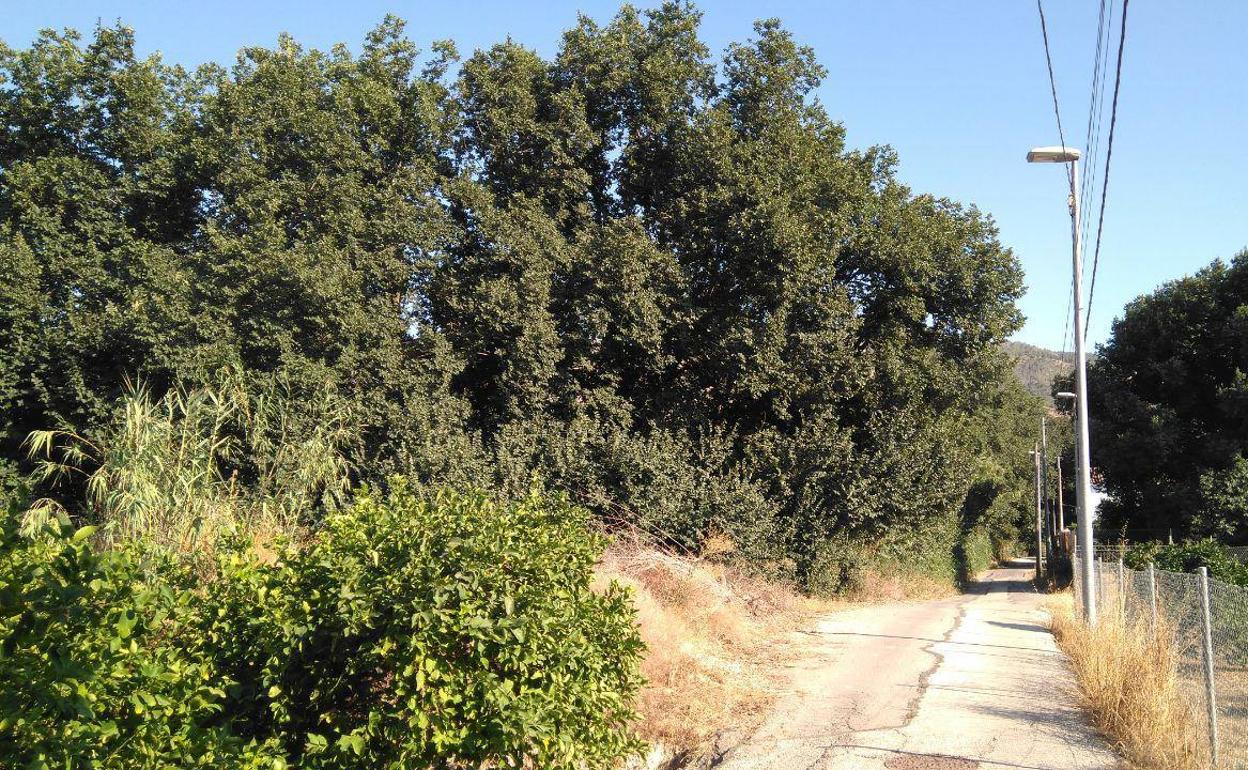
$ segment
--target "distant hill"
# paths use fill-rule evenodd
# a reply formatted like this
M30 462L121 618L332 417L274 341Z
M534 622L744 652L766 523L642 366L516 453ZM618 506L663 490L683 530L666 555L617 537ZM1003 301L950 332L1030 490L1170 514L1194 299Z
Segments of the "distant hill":
M1014 360L1014 370L1027 391L1048 400L1051 395L1051 383L1055 376L1069 374L1072 370L1075 356L1073 352L1057 352L1016 341L1007 341L1004 345L1004 349Z

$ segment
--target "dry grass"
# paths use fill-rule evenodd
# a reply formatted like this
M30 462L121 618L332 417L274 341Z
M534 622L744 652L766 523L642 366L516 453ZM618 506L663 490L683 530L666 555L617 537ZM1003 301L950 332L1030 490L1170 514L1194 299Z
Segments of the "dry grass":
M922 600L944 598L958 594L957 589L952 583L912 571L897 570L887 574L873 570L867 570L861 577L858 587L846 594L844 599L857 603L871 603L889 601Z
M802 653L805 642L792 633L810 624L816 616L861 603L946 597L956 592L952 585L907 571L865 573L856 591L834 600L811 598L787 583L762 578L704 558L673 555L651 547L642 533L618 533L595 571L600 585L611 579L632 588L642 638L649 648L641 669L647 681L640 695L638 733L655 748L649 766L656 765L655 757L705 757L714 753L720 736L745 736L762 722L777 694L789 687L787 663ZM733 552L729 538L710 537L702 552L712 558Z
M1151 770L1192 770L1208 767L1208 756L1194 715L1180 688L1176 653L1169 633L1150 634L1146 624L1122 623L1115 613L1105 613L1096 629L1088 628L1074 616L1069 593L1051 605L1053 630L1059 647L1069 656L1081 693L1099 729L1117 743L1121 752L1134 766Z
M649 648L642 670L648 682L640 695L638 731L644 739L670 755L706 753L720 733L749 731L760 722L774 696L788 651L784 638L817 612L826 611L831 605L802 597L792 587L746 575L724 565L662 553L640 543L617 540L608 550L597 570L598 580L613 580L632 587L642 636Z

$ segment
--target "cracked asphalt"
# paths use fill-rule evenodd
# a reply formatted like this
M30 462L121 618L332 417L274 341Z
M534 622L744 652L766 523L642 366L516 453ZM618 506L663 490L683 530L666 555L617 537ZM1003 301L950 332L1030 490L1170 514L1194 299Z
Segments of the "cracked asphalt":
M1049 633L1042 598L1030 585L1031 569L1022 561L987 573L969 594L954 598L924 602L870 605L823 618L809 634L810 652L793 667L790 689L778 698L774 711L757 732L726 753L719 767L728 770L1110 770L1121 765L1079 707L1066 663Z

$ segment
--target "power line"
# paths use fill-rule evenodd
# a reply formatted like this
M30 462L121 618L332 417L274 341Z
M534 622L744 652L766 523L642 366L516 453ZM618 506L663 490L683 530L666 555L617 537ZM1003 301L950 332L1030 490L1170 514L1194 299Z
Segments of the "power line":
M1084 336L1086 340L1095 288L1103 230L1104 215L1116 122L1116 116L1119 96L1126 31L1127 13L1129 0L1123 0L1120 28L1120 37L1117 56L1114 91L1111 106L1111 117L1107 143L1104 171L1102 175L1102 190L1097 233L1087 311L1085 315Z
M1037 0L1037 9L1041 27L1047 71L1050 83L1054 115L1059 135L1059 140L1062 146L1066 146L1060 113L1059 104L1047 30L1047 24L1042 3L1042 0ZM1072 281L1072 291L1068 295L1068 304L1066 314L1066 327L1063 333L1062 349L1065 349L1071 321L1071 300L1073 296L1073 278ZM1073 194L1075 188L1072 168L1067 163L1066 168L1070 188Z
M1094 57L1094 66L1091 81L1087 123L1084 147L1084 173L1081 180L1080 189L1081 200L1086 200L1095 188L1095 160L1101 134L1101 118L1103 111L1105 73L1107 62L1109 36L1112 32L1113 14L1113 6L1106 0L1101 0L1098 18L1097 39ZM1082 239L1086 241L1090 224L1089 207L1082 207L1079 225ZM1106 13L1108 7L1108 25Z
M1043 8L1042 0L1037 0L1037 7L1041 26L1047 69L1050 82L1053 105L1061 146L1066 147L1062 125L1054 73L1051 58L1049 42L1047 31L1047 26ZM1073 170L1069 164L1065 164L1072 193L1074 189Z
M1073 276L1067 296L1068 302L1066 310L1064 315L1065 319L1065 326L1063 334L1061 349L1058 351L1064 353L1066 350L1067 342L1070 337L1069 333L1072 319L1072 312L1071 312L1073 300L1074 287Z
M1081 200L1088 201L1097 185L1097 170L1102 132L1101 127L1110 41L1113 25L1113 3L1101 0L1101 15L1098 21L1098 36L1089 103L1089 132L1085 143L1084 172L1081 182ZM1081 242L1088 243L1092 216L1092 205L1081 206L1079 227ZM1090 129L1095 121L1095 131Z

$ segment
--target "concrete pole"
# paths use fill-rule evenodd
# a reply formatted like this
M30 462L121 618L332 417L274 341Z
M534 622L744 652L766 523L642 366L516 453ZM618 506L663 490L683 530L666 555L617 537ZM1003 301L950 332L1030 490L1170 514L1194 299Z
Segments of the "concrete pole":
M1080 579L1084 581L1085 611L1084 616L1089 624L1095 626L1097 621L1097 603L1092 584L1091 565L1094 559L1091 496L1091 487L1086 363L1082 295L1082 258L1079 228L1079 172L1077 159L1072 161L1071 186L1069 199L1072 224L1073 310L1076 366L1077 462L1076 486L1078 515L1078 543L1082 564L1088 565Z
M1040 458L1039 445L1031 453L1034 459L1035 477L1036 523L1036 547L1035 568L1037 581L1041 580L1043 573L1043 546L1042 523L1041 493L1040 482Z
M1049 490L1047 453L1047 432L1045 416L1040 417L1041 436L1040 455L1041 473L1041 490L1045 535L1046 553L1052 558L1055 534L1054 523L1052 519L1052 513L1051 498Z
M1126 574L1122 568L1122 554L1118 553L1118 619L1126 623L1127 619L1127 583Z
M1056 458L1057 490L1057 506L1058 528L1059 532L1065 532L1062 479L1061 459L1060 455Z

